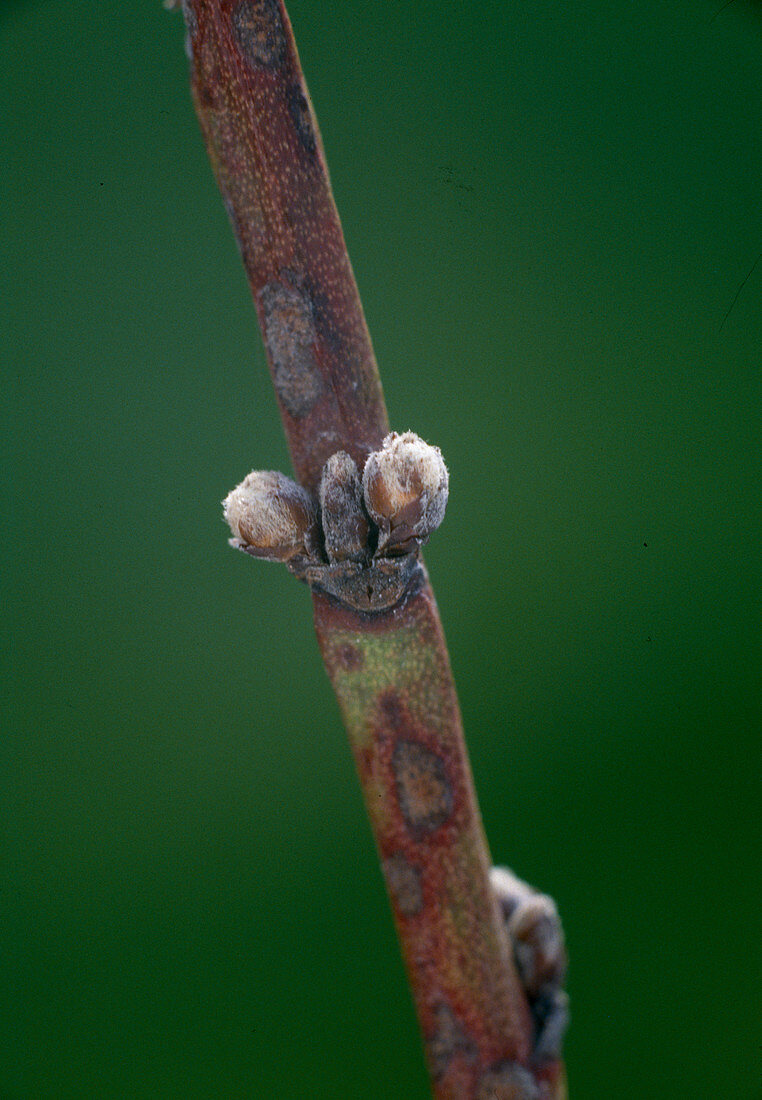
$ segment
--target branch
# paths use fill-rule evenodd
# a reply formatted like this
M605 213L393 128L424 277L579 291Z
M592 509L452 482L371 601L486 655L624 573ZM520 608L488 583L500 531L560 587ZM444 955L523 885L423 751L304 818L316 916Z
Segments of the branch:
M331 190L320 136L301 70L287 13L277 0L192 0L184 5L192 53L192 85L194 101L217 181L234 229L255 302L286 435L298 481L315 490L324 463L336 450L345 449L361 467L369 450L380 445L389 428L376 362Z
M256 557L282 561L312 589L317 638L347 728L380 857L423 1035L434 1097L440 1100L559 1100L566 1092L559 1048L567 1015L561 986L565 965L563 939L553 904L506 872L493 872L476 800L444 635L419 549L443 518L449 482L441 455L411 433L390 436L378 372L332 195L321 142L282 0L184 0L194 99L213 168L236 234L259 318L272 377L299 485L275 472L252 472L224 503L235 546Z

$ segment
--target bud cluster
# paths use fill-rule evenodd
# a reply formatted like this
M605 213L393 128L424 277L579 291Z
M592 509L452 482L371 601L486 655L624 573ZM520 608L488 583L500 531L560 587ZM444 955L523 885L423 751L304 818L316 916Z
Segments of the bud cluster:
M318 499L283 474L272 471L253 471L223 501L223 512L233 534L232 545L256 557L286 562L293 571L311 582L320 573L333 570L339 576L380 568L388 576L395 560L409 560L442 522L448 497L448 473L440 452L412 432L388 434L379 450L368 455L362 474L349 454L339 451L329 458L322 471Z

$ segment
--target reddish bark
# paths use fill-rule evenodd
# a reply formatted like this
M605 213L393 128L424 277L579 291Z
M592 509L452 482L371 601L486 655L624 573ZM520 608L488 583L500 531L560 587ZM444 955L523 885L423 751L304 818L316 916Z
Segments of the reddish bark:
M376 840L424 1040L436 1098L479 1098L486 1075L500 1073L520 1084L530 1057L531 1026L527 1005L514 970L506 928L488 880L489 857L476 800L445 643L434 598L426 576L421 575L417 589L395 608L370 620L317 593L314 598L315 620L322 653L342 710Z

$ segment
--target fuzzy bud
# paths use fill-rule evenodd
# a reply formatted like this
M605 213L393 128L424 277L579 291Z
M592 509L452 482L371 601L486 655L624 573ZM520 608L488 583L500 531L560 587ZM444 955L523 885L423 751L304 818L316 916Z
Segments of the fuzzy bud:
M380 530L378 549L389 553L405 553L416 549L443 521L448 495L448 473L439 449L429 445L413 432L392 433L385 438L381 450L371 454L366 463L363 475L363 489L366 509Z
M326 552L331 563L349 560L360 562L366 557L369 523L363 507L360 478L356 464L347 453L340 451L330 457L323 468L320 486L320 504Z
M538 892L517 877L508 868L492 867L490 874L491 884L498 898L511 940L523 986L531 998L536 998L544 988L553 985L557 987L563 980L566 969L566 951L563 931L556 906L552 898Z
M253 471L223 501L224 516L239 546L255 556L272 560L287 561L299 555L312 556L317 544L317 505L310 493L280 472L272 471Z
M551 898L536 891L505 867L493 867L490 872L490 881L499 903L513 949L515 962L521 983L526 993L534 1025L533 1059L537 1065L560 1059L563 1038L569 1022L569 999L562 988L567 962L563 931L557 909Z

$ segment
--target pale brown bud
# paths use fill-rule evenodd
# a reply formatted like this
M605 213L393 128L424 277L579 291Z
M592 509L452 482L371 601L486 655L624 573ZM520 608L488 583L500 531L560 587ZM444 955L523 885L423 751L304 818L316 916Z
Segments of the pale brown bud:
M317 504L309 492L281 473L274 471L254 471L222 501L224 516L240 548L255 556L273 560L287 561L299 555L312 556L317 545Z
M360 478L356 464L347 453L340 451L330 457L323 468L320 486L321 515L327 556L331 563L350 560L360 562L366 557L369 523L363 507Z
M429 445L413 432L400 434L392 433L384 439L382 449L369 455L363 474L363 492L368 513L379 528L379 551L402 553L413 550L442 523L448 497L448 473L439 449Z

